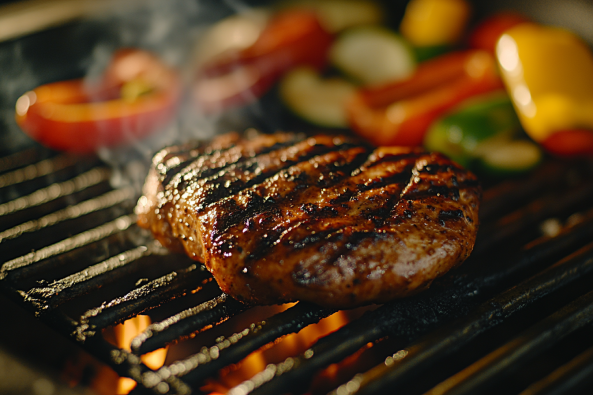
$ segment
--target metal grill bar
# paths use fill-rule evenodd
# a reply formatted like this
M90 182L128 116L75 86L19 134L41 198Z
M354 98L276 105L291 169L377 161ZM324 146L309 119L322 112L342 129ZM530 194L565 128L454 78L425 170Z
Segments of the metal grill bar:
M545 192L565 187L567 182L566 177L570 169L565 163L559 163L555 162L546 164L537 170L529 179L511 180L485 190L483 196L483 200L480 209L480 217L482 221L487 221L494 220L501 214L505 214L517 207L532 200L534 196L542 196Z
M17 152L13 154L0 158L0 172L5 172L34 162L39 160L42 155L42 151L37 148L30 148L25 150Z
M64 196L70 195L76 192L80 191L104 181L106 181L111 173L110 169L104 168L95 168L79 175L72 179L61 183L53 184L45 188L38 189L32 194L20 197L12 201L0 204L0 216L6 215L10 214L46 203Z
M405 358L394 360L387 364L379 365L369 371L354 378L350 383L343 386L340 395L351 394L368 394L380 392L388 386L400 385L408 379L473 339L482 332L495 326L513 314L546 295L570 283L579 277L588 273L593 269L593 243L580 250L530 279L490 300L482 305L473 313L446 331L441 330L438 334L408 348Z
M44 160L35 164L29 165L21 169L16 170L0 175L0 188L9 186L36 179L66 168L74 165L81 159L73 156L63 155Z
M567 306L528 330L518 335L515 339L501 347L445 381L426 393L428 395L446 394L455 395L479 393L481 388L490 383L494 377L500 377L543 352L564 337L582 327L593 320L593 291L574 301Z
M163 367L158 373L166 377L170 374L184 377L185 382L196 384L214 374L220 369L226 366L239 361L247 355L265 345L290 333L296 333L306 326L316 323L335 312L334 310L326 309L307 303L301 302L285 311L232 335L228 339L222 338L213 346L205 349L187 359L177 362L169 367Z
M104 224L100 226L71 237L54 244L9 261L3 264L0 270L0 279L10 276L14 280L19 280L23 274L23 269L27 268L35 264L35 272L41 268L40 262L56 256L88 245L92 243L127 229L135 223L135 215L126 215Z
M136 194L133 188L121 188L123 189L114 190L96 198L91 199L55 212L38 219L32 220L4 231L0 233L0 243L16 238L25 233L35 232L47 227L69 220L75 219L90 213L114 206L120 203L133 199Z
M584 386L593 382L593 348L590 348L576 357L566 364L562 366L543 379L531 385L519 395L562 395L572 393L576 393L577 390L582 390Z
M186 384L174 377L171 377L164 381L160 381L154 372L141 362L140 357L118 348L105 341L102 337L96 336L84 343L85 348L98 357L110 365L120 376L129 377L133 379L145 388L152 389L153 393L160 394L170 393L179 395L192 394L191 390Z
M169 343L176 339L184 337L210 326L216 325L245 310L246 306L224 294L218 297L192 308L183 311L163 321L151 324L146 330L132 341L132 350L134 353L141 354L161 348L163 344Z
M62 279L55 281L47 286L43 287L34 288L30 290L24 295L25 301L33 304L41 312L46 310L55 308L66 301L89 292L102 286L107 279L106 275L109 275L109 280L120 277L126 274L131 270L131 264L137 261L141 258L152 254L155 248L160 248L160 245L156 245L157 241L145 246L140 246L120 254L100 263Z
M111 325L118 324L129 318L142 313L178 296L190 289L194 288L198 284L211 279L210 274L202 266L192 265L190 267L173 272L149 282L123 296L101 306L87 311L83 314L77 327L77 340L84 341L87 337L95 335L96 331Z
M587 202L593 201L593 185L588 183L569 191L558 196L547 196L543 198L535 200L524 208L518 210L507 215L495 222L493 226L483 226L474 249L474 254L480 254L496 246L502 245L515 237L532 229L537 228L536 225L545 219L561 215L564 213L573 213L575 207Z

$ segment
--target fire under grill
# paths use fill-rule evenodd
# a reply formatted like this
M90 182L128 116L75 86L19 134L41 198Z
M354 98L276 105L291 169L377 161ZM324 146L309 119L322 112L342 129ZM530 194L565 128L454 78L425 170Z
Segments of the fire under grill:
M429 291L349 315L351 320L336 330L315 339L304 351L282 356L228 391L233 394L330 393L334 394L425 393L435 394L502 393L556 394L585 389L593 382L593 339L590 335L593 313L593 163L550 161L526 178L485 185L480 231L474 253L465 264L435 282ZM111 188L110 168L98 160L66 156L36 148L0 158L0 288L6 296L113 368L120 375L137 381L136 393L183 394L208 392L203 385L240 366L241 361L257 350L275 348L284 338L336 313L309 303L296 303L285 310L264 317L221 292L205 268L183 256L170 254L135 224L133 209L138 194L132 187ZM141 314L151 316L152 323L133 338L129 351L109 340L109 328ZM151 369L141 361L141 356L169 345L185 351L170 353L163 367ZM334 366L339 378L324 380ZM234 320L235 326L224 325Z

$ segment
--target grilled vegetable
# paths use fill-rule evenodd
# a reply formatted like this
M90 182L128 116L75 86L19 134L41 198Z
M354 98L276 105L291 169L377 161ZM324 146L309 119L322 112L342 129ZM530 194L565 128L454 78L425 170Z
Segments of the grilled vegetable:
M591 147L593 142L593 56L588 46L572 33L558 28L540 26L535 24L525 23L507 30L501 37L497 45L497 56L504 82L510 94L524 129L534 140L541 143L552 152L556 152L555 147L561 147L557 152L567 155L587 154L593 155L590 149L583 151L582 147Z
M416 63L412 47L401 37L388 29L376 26L368 26L349 30L342 34L336 41L330 51L330 59L332 63L346 74L365 84L375 84L400 80L411 75L416 67Z
M254 44L267 24L271 16L271 11L265 8L251 8L248 10L225 18L211 26L203 35L196 45L196 53L194 61L197 67L201 67L207 62L228 51L236 51L243 50Z
M507 11L495 14L481 21L470 33L468 39L468 45L472 48L485 50L495 55L496 44L501 35L507 30L519 24L530 21L526 17L520 14Z
M289 8L305 9L310 10L316 13L323 27L328 31L332 33L338 33L346 29L357 26L379 24L382 22L384 13L378 2L367 0L297 0L295 1L288 1L285 5Z
M308 68L297 68L285 75L280 85L280 94L286 105L295 113L310 122L321 126L343 128L348 126L345 112L345 103L355 91L355 85L340 78L322 79L315 70Z
M20 127L32 138L53 149L84 153L92 152L103 146L111 146L136 140L164 127L174 116L180 94L180 83L178 74L155 56L145 51L129 49L117 52L99 84L87 86L83 80L73 80L50 83L39 87L21 96L16 103L16 120Z
M426 136L424 144L430 150L435 150L443 153L462 165L477 171L484 171L501 175L506 174L519 173L530 170L540 162L542 157L541 151L536 144L526 140L517 140L517 135L521 126L510 100L505 93L484 96L463 105L455 111L445 116L431 126Z
M566 130L558 131L554 133L541 142L541 145L548 151L556 155L569 157L572 156L593 156L593 133L591 130L583 129L576 129L572 130Z
M328 50L333 40L332 35L321 26L315 13L301 10L290 10L274 16L253 45L241 50L228 52L205 64L199 72L193 88L193 97L198 109L204 112L218 112L233 106L239 106L257 99L265 92L290 68L300 65L305 65L318 69L322 68L326 63Z
M517 175L531 170L537 166L541 161L543 156L541 150L538 145L528 140L513 140L509 141L505 140L492 140L483 142L476 153L480 156L481 161L478 162L476 168L478 172L486 173L491 175L503 177Z
M481 51L467 51L448 54L420 64L413 75L402 81L361 89L347 102L347 115L351 126L356 132L376 145L421 145L425 134L431 123L447 111L468 98L502 88L502 84L496 71L494 60L488 53Z
M464 0L411 0L408 4L400 26L400 31L404 37L408 39L413 45L420 47L438 46L446 44L454 44L459 41L465 29L471 10L469 4Z

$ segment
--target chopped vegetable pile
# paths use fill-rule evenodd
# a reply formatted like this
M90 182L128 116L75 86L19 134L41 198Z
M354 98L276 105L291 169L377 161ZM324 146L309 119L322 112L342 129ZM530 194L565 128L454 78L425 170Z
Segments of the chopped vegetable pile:
M440 151L476 172L504 176L530 171L542 161L543 150L558 156L593 156L593 56L589 47L573 33L559 28L538 25L522 15L507 12L493 15L470 29L471 5L465 0L410 0L397 31L383 25L381 7L372 1L356 0L295 0L269 9L252 11L223 20L213 27L202 42L190 96L197 112L220 113L256 100L277 84L281 100L293 113L314 125L332 128L349 128L375 145L423 145L432 150ZM101 144L117 142L118 127L112 128L106 142L97 130L104 129L107 121L89 110L101 104L89 100L80 82L62 82L44 86L24 95L17 104L17 122L33 137L54 148L91 151ZM179 95L179 85L174 71L165 74L167 85L148 78L119 82L120 95L105 102L125 110L125 116L111 108L108 122L124 117L128 122L158 126L171 116ZM77 133L94 135L93 141L71 143ZM51 112L41 106L60 108L60 118L43 116ZM133 134L143 135L147 132L138 125ZM224 42L224 32L235 41ZM113 89L105 83L99 90Z

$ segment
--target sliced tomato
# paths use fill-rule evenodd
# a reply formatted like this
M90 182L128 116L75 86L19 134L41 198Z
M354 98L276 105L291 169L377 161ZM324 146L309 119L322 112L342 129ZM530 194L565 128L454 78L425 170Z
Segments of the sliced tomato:
M577 129L575 130L568 130L556 132L545 139L541 144L547 151L555 155L567 157L593 157L593 130Z
M174 116L180 95L180 84L178 74L155 56L145 51L126 49L117 53L98 84L87 84L81 79L56 82L43 85L25 94L18 99L16 106L16 121L27 134L42 144L54 149L82 153L94 152L101 147L133 142L165 126Z
M290 10L274 16L254 44L246 49L228 52L207 63L199 70L193 89L193 97L198 109L204 112L218 112L231 107L245 104L255 100L268 90L287 70L298 65L305 65L318 69L323 68L327 61L329 48L334 37L322 27L316 15L312 12L304 10Z

